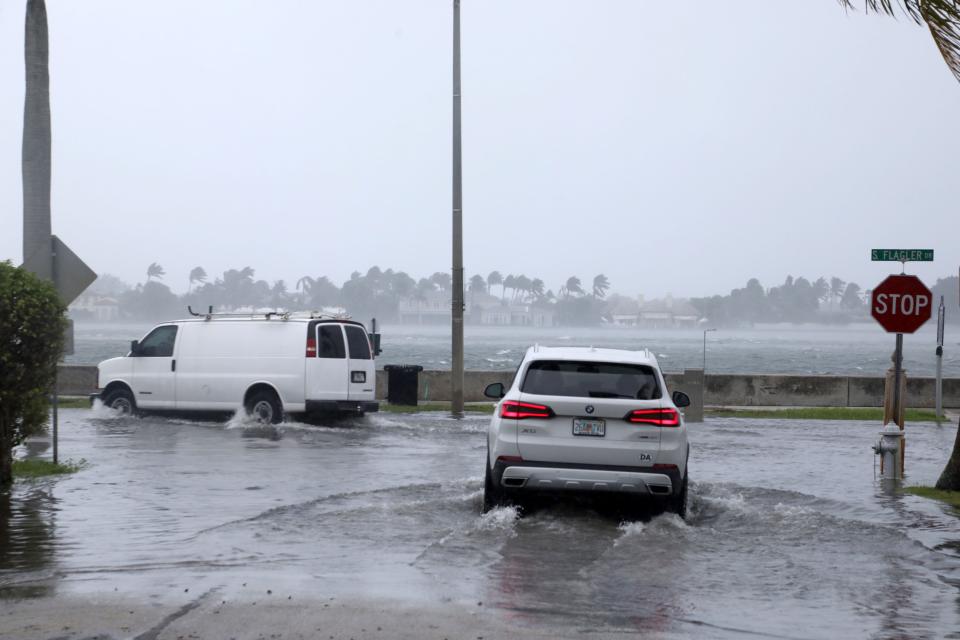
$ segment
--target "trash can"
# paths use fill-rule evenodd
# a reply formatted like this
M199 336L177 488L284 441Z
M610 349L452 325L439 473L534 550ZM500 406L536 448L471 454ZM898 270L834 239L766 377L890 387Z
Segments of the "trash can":
M383 367L387 374L387 399L390 404L416 406L418 402L419 373L424 368L419 365L387 365Z

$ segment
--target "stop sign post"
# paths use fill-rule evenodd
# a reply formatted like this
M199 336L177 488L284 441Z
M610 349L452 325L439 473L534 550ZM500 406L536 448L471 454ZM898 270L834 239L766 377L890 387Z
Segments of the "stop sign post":
M904 425L901 419L901 404L902 400L900 390L902 375L902 356L903 334L916 332L932 316L933 300L932 292L915 276L902 274L889 276L874 289L871 296L871 314L887 332L896 333L896 348L894 357L893 416L894 421L902 430ZM900 473L884 477L902 477L905 443L901 440L900 451Z

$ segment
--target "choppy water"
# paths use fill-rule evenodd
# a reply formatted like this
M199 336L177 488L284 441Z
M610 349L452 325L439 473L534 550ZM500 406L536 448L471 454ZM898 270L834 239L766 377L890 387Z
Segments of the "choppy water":
M521 628L547 619L595 628L616 627L683 638L783 637L788 638L960 638L960 519L945 506L886 489L874 479L872 445L877 424L716 419L690 426L692 505L687 523L671 515L627 521L585 505L561 504L522 517L512 508L480 514L487 417L452 420L440 414L378 415L318 427L294 423L257 430L236 419L227 424L163 419L110 418L105 412L62 410L61 456L88 460L87 468L67 478L20 483L0 501L0 596L121 593L157 602L189 589L193 594L215 588L227 598L258 589L297 597L360 594L430 602L483 603ZM947 459L956 428L908 424L907 482L932 484ZM42 442L23 453L49 455Z
M712 372L823 374L880 376L890 367L895 338L876 325L851 325L846 327L790 326L770 326L749 330L721 330L707 334L707 369ZM703 332L695 330L646 330L631 328L572 328L550 329L466 326L465 331L465 368L472 370L515 369L528 347L536 343L552 346L575 345L630 349L649 348L658 358L664 371L675 371L703 366ZM448 369L450 365L450 336L448 328L410 326L382 327L382 353L378 364L419 364L428 369ZM76 353L67 360L71 362L94 364L104 359L126 354L130 340L140 338L152 327L145 325L77 324L76 329ZM935 373L936 326L931 325L916 334L905 336L904 365L910 374L930 376ZM943 363L944 376L960 378L960 337L953 326L947 327Z

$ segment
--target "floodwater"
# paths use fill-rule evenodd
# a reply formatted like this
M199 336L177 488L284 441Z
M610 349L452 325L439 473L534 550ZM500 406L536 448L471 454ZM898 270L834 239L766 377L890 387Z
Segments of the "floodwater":
M707 370L717 373L747 373L882 376L891 364L895 338L873 323L842 326L794 325L759 325L754 329L720 330L706 334ZM604 327L576 328L492 327L468 325L465 329L465 368L469 370L515 370L527 349L534 344L553 346L594 346L600 348L635 349L649 348L657 357L663 370L675 372L704 366L704 334L702 330L621 328ZM383 353L378 359L378 369L387 364L419 364L427 369L444 370L450 367L450 329L444 326L387 325L381 328ZM78 324L75 328L75 354L67 359L70 363L95 364L105 359L128 353L130 340L142 338L153 326L140 324ZM905 336L904 365L910 375L932 376L935 372L936 324L931 322L915 334ZM944 377L960 377L960 347L954 325L945 330L946 341L942 364Z
M456 421L442 414L375 414L325 426L290 423L262 429L234 419L227 423L153 418L113 418L107 409L61 411L61 458L86 459L84 469L67 477L20 482L0 499L0 594L4 599L121 593L157 603L189 589L195 594L214 588L226 598L242 595L248 583L302 596L364 595L431 603L481 602L522 627L568 619L571 625L663 632L671 637L886 638L960 638L960 519L944 505L885 489L875 478L871 449L878 427L870 423L713 419L691 426L691 513L687 523L670 514L625 521L585 504L556 504L522 516L512 507L481 514L486 415ZM907 483L932 485L947 458L956 429L928 424L908 424ZM48 443L39 440L19 453L48 458Z

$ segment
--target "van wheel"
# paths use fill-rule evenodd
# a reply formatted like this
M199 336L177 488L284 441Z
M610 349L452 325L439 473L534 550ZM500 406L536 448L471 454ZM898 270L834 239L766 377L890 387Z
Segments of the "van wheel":
M252 393L248 399L245 407L248 414L259 423L266 424L276 424L281 422L282 418L282 407L278 397L271 391L262 390Z
M136 414L136 402L130 390L124 387L120 387L112 390L107 394L103 400L103 404L125 416Z

